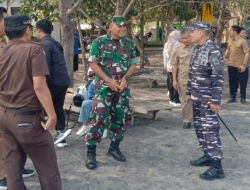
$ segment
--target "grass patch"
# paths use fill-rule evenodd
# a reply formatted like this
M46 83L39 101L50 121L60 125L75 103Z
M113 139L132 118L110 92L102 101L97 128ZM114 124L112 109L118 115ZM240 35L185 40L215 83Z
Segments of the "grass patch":
M163 46L163 42L159 41L154 41L156 42L148 42L147 45L148 47L153 46Z

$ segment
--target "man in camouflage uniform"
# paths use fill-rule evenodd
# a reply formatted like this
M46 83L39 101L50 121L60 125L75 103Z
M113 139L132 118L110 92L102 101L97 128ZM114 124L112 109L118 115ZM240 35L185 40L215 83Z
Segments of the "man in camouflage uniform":
M187 101L193 101L194 115L194 125L200 146L204 152L204 156L197 160L189 162L193 166L210 166L210 168L204 173L200 175L200 179L211 180L218 178L223 178L224 174L221 163L222 155L221 146L221 142L219 134L219 123L217 115L219 111L219 107L221 100L223 81L223 72L222 53L219 47L214 44L209 38L209 35L211 28L210 24L198 21L193 23L191 30L192 30L191 35L192 41L197 45L194 49L191 57L190 64L189 77L186 95L187 95Z
M115 159L119 161L126 161L125 156L120 152L119 145L125 135L126 126L131 117L131 112L129 106L129 101L130 91L127 83L129 78L134 72L137 62L135 47L132 42L128 40L125 36L127 30L124 17L115 16L111 18L111 23L109 26L111 33L100 37L93 42L90 53L89 62L90 66L97 75L95 89L95 96L93 100L93 106L91 116L91 128L85 138L88 148L86 166L87 168L92 169L96 168L97 164L96 159L96 145L101 142L101 138L102 134L107 126L109 129L109 136L111 140L111 144L108 153L110 155Z

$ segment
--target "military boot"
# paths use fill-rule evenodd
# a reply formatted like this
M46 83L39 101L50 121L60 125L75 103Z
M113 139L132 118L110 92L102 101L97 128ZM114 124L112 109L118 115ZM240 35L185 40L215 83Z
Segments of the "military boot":
M111 155L115 160L124 162L125 160L126 162L126 157L122 154L119 148L120 141L111 141L110 147L108 153L108 155Z
M96 168L97 167L96 154L96 146L88 146L87 155L86 167L91 170Z
M223 168L222 167L221 160L213 160L212 164L211 165L207 171L202 174L200 174L200 178L205 180L209 180L220 179L225 177L224 174Z
M211 158L205 153L202 157L197 160L191 161L190 160L190 165L192 166L201 167L206 166L210 166L213 160L212 158Z

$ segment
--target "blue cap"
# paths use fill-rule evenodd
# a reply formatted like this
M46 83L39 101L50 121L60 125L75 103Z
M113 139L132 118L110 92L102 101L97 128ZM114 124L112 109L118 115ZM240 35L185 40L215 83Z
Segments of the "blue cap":
M24 29L28 26L32 26L30 22L30 19L28 15L18 15L13 16L10 16L6 17L4 21L5 27L5 31L11 32L20 30Z
M201 30L210 31L211 29L211 25L209 23L200 21L197 21L193 22L193 23L191 27L191 30L200 29Z

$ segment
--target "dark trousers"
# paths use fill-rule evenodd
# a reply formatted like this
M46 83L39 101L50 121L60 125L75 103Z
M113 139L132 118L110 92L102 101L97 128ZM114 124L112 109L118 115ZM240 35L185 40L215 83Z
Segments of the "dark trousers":
M180 102L179 97L178 91L174 89L173 84L173 79L172 72L167 72L167 89L168 87L170 101L176 102Z
M64 130L65 128L65 116L63 108L64 104L65 97L68 86L63 86L49 85L50 92L52 97L54 107L57 117L56 131L57 130Z
M245 99L246 97L246 91L247 85L249 74L249 68L246 68L245 72L242 72L242 73L237 69L239 68L228 66L228 72L229 82L230 96L234 98L235 98L237 90L237 89L240 85L240 93L241 99Z
M17 115L17 114L5 111L3 108L0 108L0 128L2 133L4 146L4 154L6 166L6 173L8 180L7 186L8 190L28 190L24 184L22 174L26 160L27 156L28 155L32 161L35 168L37 172L42 190L62 190L60 174L57 163L57 160L52 136L49 132L44 130L41 125L41 114L33 115ZM26 124L26 126L20 127L20 124Z
M75 56L74 54L73 65L73 71L78 71L78 54L76 54Z

